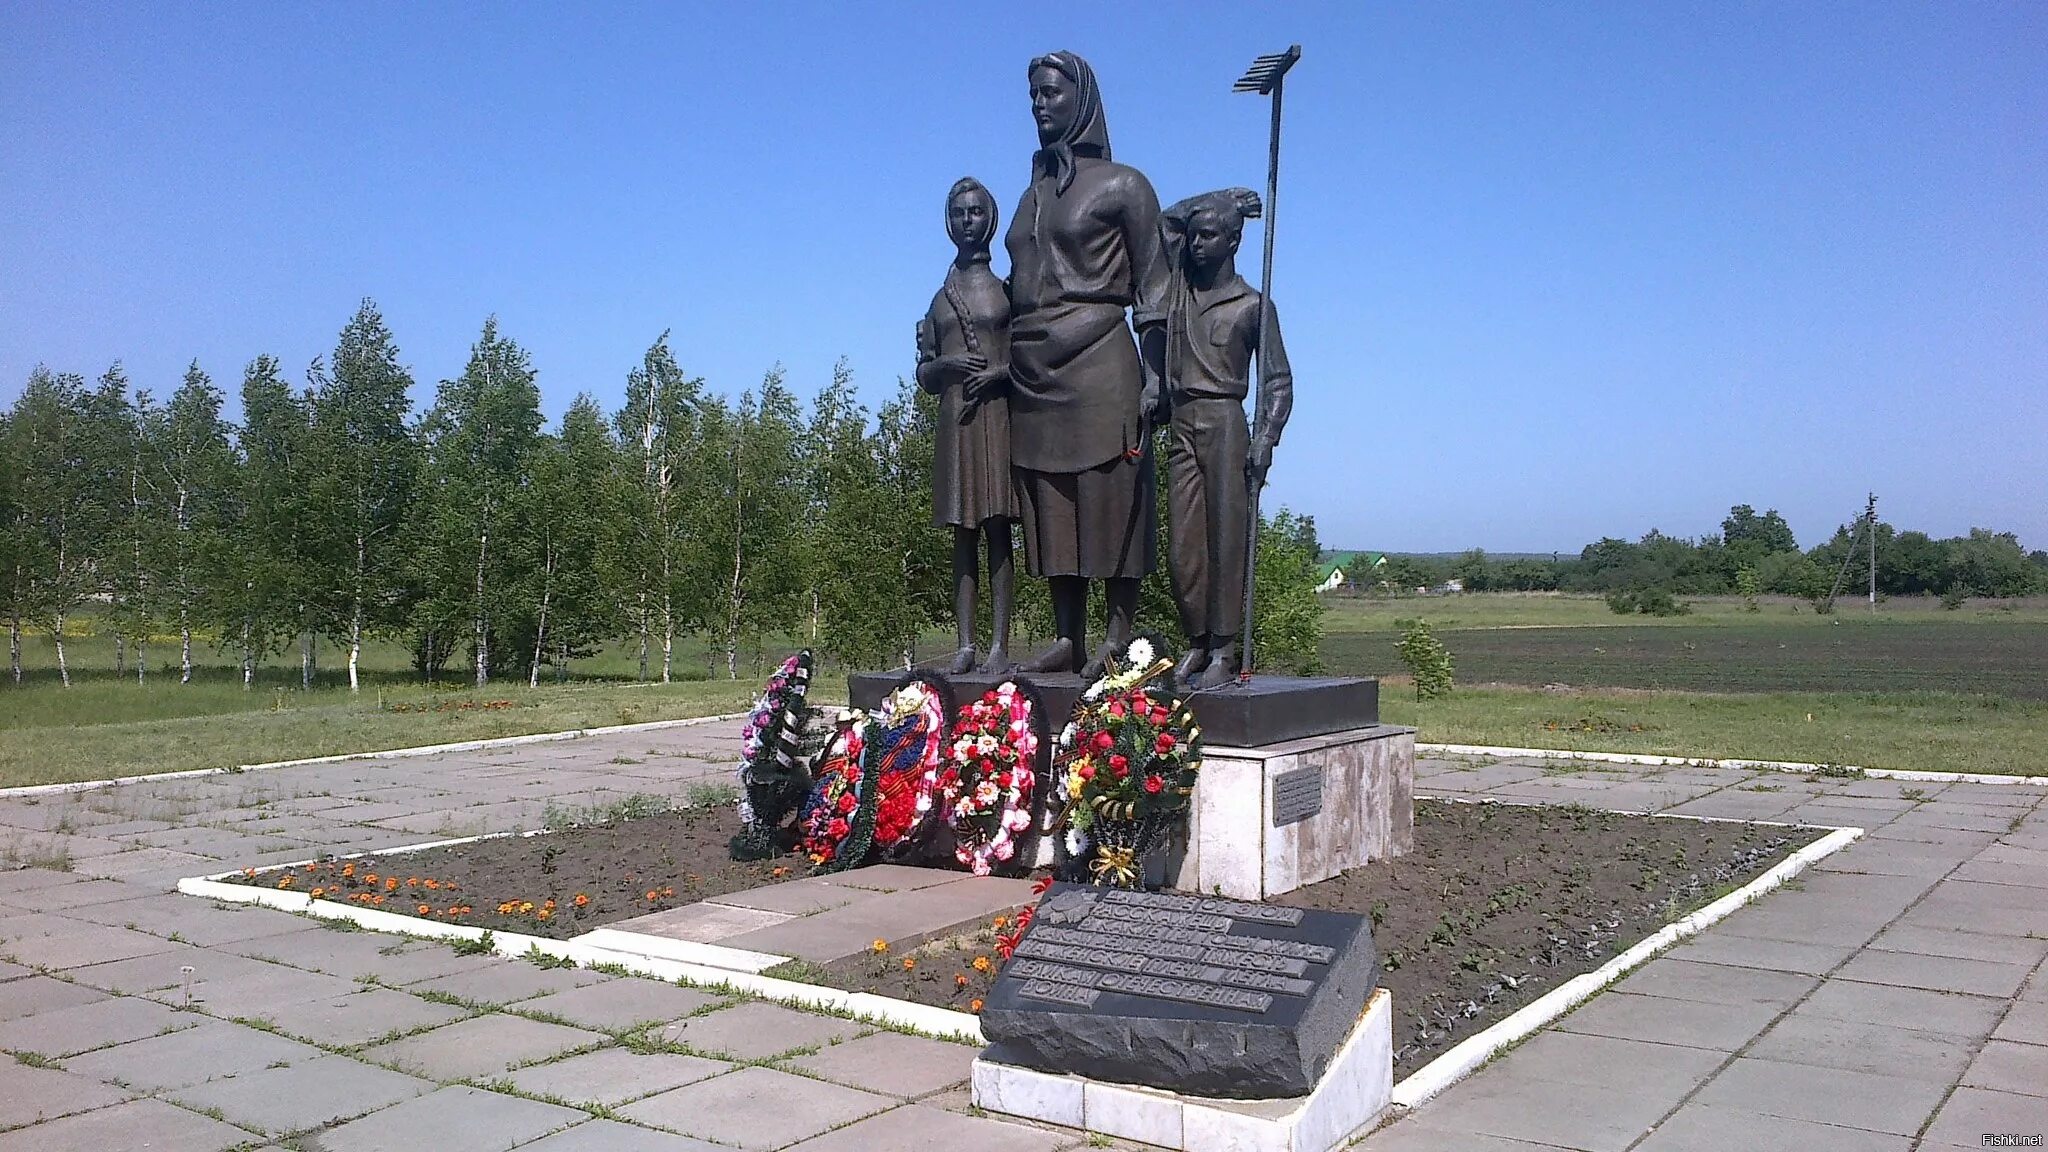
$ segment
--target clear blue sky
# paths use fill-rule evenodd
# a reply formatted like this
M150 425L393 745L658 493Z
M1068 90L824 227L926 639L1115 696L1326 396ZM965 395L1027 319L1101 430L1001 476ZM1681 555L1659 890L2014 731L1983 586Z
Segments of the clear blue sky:
M1327 5L101 4L14 0L0 7L0 402L11 401L36 362L93 376L118 357L139 384L167 393L194 356L232 393L247 359L269 351L299 374L366 294L379 301L421 389L457 373L487 313L533 353L551 418L583 389L615 405L627 370L665 327L685 368L736 394L779 360L807 396L845 354L872 402L912 365L912 333L949 256L940 214L948 183L973 173L1014 206L1034 147L1023 67L1036 52L1069 47L1097 67L1117 158L1147 172L1164 199L1263 179L1266 104L1228 89L1253 54L1304 44L1288 95L1275 289L1297 375L1297 404L1271 498L1315 515L1329 544L1407 550L1573 550L1598 536L1711 531L1732 502L1779 506L1810 545L1878 491L1887 520L1944 534L1993 525L2048 548L2048 11L2044 3ZM1256 225L1242 265L1256 277Z

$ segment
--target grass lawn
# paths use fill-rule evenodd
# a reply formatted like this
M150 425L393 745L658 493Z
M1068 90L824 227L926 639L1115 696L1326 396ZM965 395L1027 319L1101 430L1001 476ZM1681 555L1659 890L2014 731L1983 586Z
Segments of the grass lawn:
M1460 688L1449 698L1418 703L1403 680L1382 684L1381 712L1385 722L1415 726L1425 742L1651 754L1707 758L1769 759L1877 768L2012 774L2048 774L2048 703L1941 694L1757 693L1726 695L1687 692L1559 691L1506 687Z

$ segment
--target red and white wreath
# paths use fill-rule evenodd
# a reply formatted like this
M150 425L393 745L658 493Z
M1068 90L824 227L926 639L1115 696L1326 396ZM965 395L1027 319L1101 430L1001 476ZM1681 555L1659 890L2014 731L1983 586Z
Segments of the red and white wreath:
M1014 682L1006 682L960 709L944 763L937 768L934 791L940 793L954 831L956 858L976 875L986 875L1015 855L1019 835L1029 829L1035 777L1033 769L1040 744L1034 700Z

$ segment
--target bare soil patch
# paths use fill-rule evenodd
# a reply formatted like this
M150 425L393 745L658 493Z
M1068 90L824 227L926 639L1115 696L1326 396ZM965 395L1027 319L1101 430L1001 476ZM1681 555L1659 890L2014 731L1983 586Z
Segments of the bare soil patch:
M331 861L295 870L243 872L237 882L306 893L332 900L445 922L560 939L572 937L605 924L806 875L809 866L796 857L740 863L730 859L727 841L741 830L733 808L719 805L568 828L540 835L498 837L423 851Z
M1824 832L1773 826L1623 815L1576 807L1535 807L1422 801L1415 805L1415 851L1281 896L1276 903L1369 915L1396 1010L1395 1075L1402 1076L1573 977L1589 971L1674 920L1754 878ZM902 956L878 952L819 969L801 965L789 976L966 1011L976 1010L998 970L993 925L971 936L935 943Z

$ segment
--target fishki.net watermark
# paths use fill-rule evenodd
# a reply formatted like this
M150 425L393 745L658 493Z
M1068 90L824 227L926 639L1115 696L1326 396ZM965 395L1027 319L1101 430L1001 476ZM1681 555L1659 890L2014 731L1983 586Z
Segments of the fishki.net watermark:
M1980 1146L1987 1148L2033 1148L2044 1147L2044 1134L1986 1133L1981 1136Z

